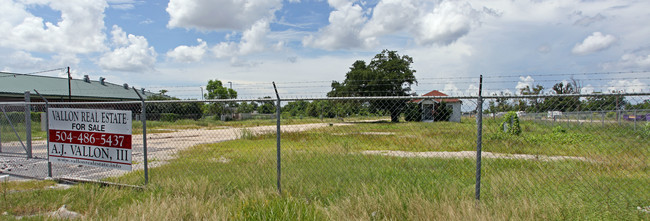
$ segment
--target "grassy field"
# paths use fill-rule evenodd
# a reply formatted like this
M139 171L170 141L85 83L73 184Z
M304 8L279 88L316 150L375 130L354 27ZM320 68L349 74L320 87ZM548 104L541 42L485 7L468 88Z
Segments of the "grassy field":
M589 160L558 160L554 161L499 159L483 159L481 202L474 201L475 163L474 158L411 158L361 154L365 150L394 150L415 152L434 151L473 151L476 147L476 127L472 120L464 119L464 123L360 123L344 126L334 126L282 135L282 195L277 194L276 181L275 134L270 134L239 140L197 146L178 153L177 160L150 170L150 185L143 190L83 184L66 190L42 189L53 183L4 184L0 212L7 211L0 219L13 219L17 216L37 215L29 219L43 219L41 214L55 210L65 203L70 210L80 212L86 219L107 219L190 220L194 219L279 220L441 220L650 220L650 214L636 209L650 205L650 147L645 131L612 125L605 128L588 125L561 128L556 125L523 121L521 136L508 135L497 132L499 120L486 120L484 124L483 151L542 156L580 156ZM109 180L124 183L143 183L141 170Z
M1 138L0 138L2 142L8 142L19 141L14 132L14 128L16 130L15 132L19 135L21 140L25 143L26 133L26 127L24 123L16 123L12 129L11 125L5 124L0 125L0 134ZM33 140L45 140L47 135L45 131L41 131L40 122L32 122L31 126L32 136L31 134Z

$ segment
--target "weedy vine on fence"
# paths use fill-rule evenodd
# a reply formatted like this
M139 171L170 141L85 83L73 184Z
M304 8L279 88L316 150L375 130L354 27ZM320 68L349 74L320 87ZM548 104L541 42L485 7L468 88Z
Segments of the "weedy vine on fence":
M521 133L521 129L519 119L516 112L512 111L510 111L505 115L503 120L500 126L503 127L503 131L506 133L514 135L520 135Z

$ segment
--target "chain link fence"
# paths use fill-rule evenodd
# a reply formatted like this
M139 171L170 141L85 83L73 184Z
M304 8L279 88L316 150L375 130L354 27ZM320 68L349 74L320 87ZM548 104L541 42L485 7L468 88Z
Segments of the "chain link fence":
M650 151L650 124L647 107L648 96L612 95L595 96L549 96L501 98L497 97L486 99L483 108L492 111L484 116L483 126L483 158L487 158L484 162L483 191L485 199L505 199L514 200L523 211L539 208L547 214L553 208L566 208L579 217L590 219L600 219L604 213L615 214L628 214L640 205L647 204L650 193L649 179ZM513 105L511 114L499 111L499 106Z
M184 100L145 101L146 117L141 114L142 102L49 103L49 108L70 108L124 110L132 111L132 172L71 164L52 163L52 176L108 181L136 185L144 185L144 141L147 145L149 176L152 183L180 180L191 182L206 182L231 191L255 187L273 189L311 201L325 202L334 196L375 195L381 199L402 198L446 200L457 201L478 198L477 185L478 177L482 203L502 205L504 200L524 210L533 208L537 211L562 207L591 218L602 211L617 212L650 204L650 167L650 112L647 107L649 94L602 94L588 95L485 96L479 108L478 97L378 97L310 98L188 101ZM33 158L26 159L7 121L0 121L2 129L2 173L41 178L47 177L47 152L44 132L35 132L31 140ZM9 119L16 129L25 123L24 104L3 104L3 119ZM45 112L45 103L32 103L31 113ZM42 119L33 117L31 128L40 131ZM481 169L477 172L477 140L481 147ZM482 133L478 133L477 122L482 123ZM16 134L26 134L25 129L17 129Z
M0 151L6 154L20 155L24 157L28 157L28 152L26 138L27 132L26 115L32 119L37 120L40 116L36 115L32 115L25 111L25 104L13 104L11 105L4 105L0 106L0 140L2 144L0 147ZM39 137L36 137L37 140Z

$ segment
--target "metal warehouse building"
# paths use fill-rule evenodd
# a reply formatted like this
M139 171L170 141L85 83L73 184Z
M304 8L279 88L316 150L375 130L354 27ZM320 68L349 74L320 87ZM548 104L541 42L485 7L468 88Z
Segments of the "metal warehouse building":
M117 101L140 100L135 91L126 84L120 85L106 82L105 78L101 77L96 81L90 79L87 74L83 79L71 79L56 77L0 72L0 102L21 101L25 101L25 91L30 91L31 95L31 101L34 102L42 101L40 97L35 95L34 88L49 101L68 101L69 98L72 101ZM157 94L146 91L142 88L137 91L145 98Z

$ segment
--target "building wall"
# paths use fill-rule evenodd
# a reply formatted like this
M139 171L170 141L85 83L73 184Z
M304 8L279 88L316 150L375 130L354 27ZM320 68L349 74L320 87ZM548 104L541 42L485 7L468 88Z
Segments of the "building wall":
M461 122L461 109L462 103L460 102L457 102L453 103L447 103L447 105L451 105L453 110L452 114L449 121L454 122ZM430 111L431 111L433 107L429 108L425 108L426 105L437 105L437 102L433 100L423 100L421 103L421 108L423 108L423 112ZM423 120L427 122L433 122L433 120L429 119L424 116L423 115Z
M458 102L456 103L447 103L451 105L452 105L453 111L451 118L450 116L450 121L453 122L461 122L461 104L463 103Z

